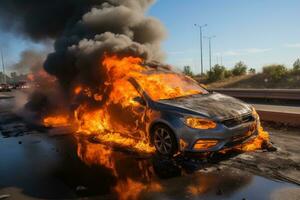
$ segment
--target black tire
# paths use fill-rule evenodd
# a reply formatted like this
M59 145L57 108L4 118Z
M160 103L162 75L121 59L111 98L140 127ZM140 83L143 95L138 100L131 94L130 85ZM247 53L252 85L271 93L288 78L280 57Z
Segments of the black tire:
M152 136L152 142L158 153L165 156L171 156L178 152L178 147L176 139L174 134L172 130L167 126L163 124L158 124L153 127L151 132Z

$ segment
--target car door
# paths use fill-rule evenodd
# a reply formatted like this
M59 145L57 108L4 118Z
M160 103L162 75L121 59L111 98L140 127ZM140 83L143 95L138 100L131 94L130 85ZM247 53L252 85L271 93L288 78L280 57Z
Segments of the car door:
M144 136L145 125L144 123L146 110L147 108L147 104L143 97L136 89L131 83L127 81L122 83L122 84L126 90L123 89L121 90L116 89L119 96L114 101L114 103L110 104L108 108L109 115L111 116L111 123L114 131L122 134L128 136L136 138L140 138Z

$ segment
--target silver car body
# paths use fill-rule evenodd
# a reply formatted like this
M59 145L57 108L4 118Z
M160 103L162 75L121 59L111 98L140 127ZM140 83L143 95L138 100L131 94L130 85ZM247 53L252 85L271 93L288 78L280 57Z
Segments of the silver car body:
M134 79L128 79L140 93L147 108L146 114L148 115L146 125L147 132L151 139L151 128L156 124L161 123L168 126L173 132L177 141L178 149L182 151L193 152L210 152L217 151L243 143L257 136L257 125L260 121L253 114L253 107L235 98L214 92L210 92L206 94L200 94L181 97L172 99L153 101ZM213 121L218 125L214 128L205 130L192 128L185 124L185 117L190 117L205 118ZM210 139L219 141L216 145L210 148L202 150L195 150L194 147L195 143L199 140L212 140ZM182 141L185 145L181 145Z

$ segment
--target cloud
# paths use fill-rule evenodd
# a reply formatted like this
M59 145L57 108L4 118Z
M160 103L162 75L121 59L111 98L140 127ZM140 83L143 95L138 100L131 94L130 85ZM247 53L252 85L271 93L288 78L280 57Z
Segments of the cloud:
M286 44L283 46L290 48L300 48L300 43L292 43L294 44L289 43L291 44Z
M231 50L223 52L222 54L226 56L235 56L246 55L251 54L262 53L267 52L273 50L270 48L247 48L247 49Z

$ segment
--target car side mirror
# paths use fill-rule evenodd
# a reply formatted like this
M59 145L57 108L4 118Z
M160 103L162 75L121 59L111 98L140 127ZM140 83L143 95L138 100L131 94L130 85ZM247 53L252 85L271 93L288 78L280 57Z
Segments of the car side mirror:
M146 106L146 102L145 101L142 97L138 96L137 96L133 98L133 101L137 102L142 105L145 106Z
M207 86L204 84L199 84L201 87L207 90L208 90Z
M210 93L214 91L211 91L210 88L209 90L205 84L199 84L199 85Z

